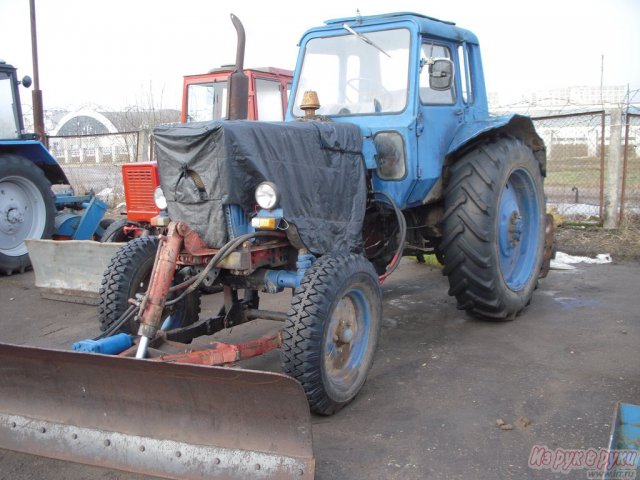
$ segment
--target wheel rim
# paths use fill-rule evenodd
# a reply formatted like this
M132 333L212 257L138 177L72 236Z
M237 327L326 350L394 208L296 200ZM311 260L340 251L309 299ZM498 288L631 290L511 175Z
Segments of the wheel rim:
M371 323L371 312L364 293L360 288L352 288L340 299L333 310L325 336L324 363L324 368L327 379L340 391L348 391L359 379L369 340L369 331Z
M522 289L530 279L536 262L539 243L539 221L540 217L538 195L534 182L529 173L523 169L516 169L511 174L502 192L499 207L498 228L500 265L503 278L507 286L512 290L517 291Z
M25 238L40 238L45 228L46 222L46 206L39 189L33 182L22 177L12 176L4 178L0 184L0 251L7 256L20 256L27 253L27 248L24 242Z

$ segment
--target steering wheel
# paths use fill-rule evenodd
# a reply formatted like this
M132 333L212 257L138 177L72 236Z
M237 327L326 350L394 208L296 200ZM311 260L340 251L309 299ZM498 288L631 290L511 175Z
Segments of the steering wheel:
M382 105L389 105L391 102L391 94L379 81L363 77L353 77L346 81L347 90L345 88L345 99L352 104L362 103L371 100L379 106ZM361 101L352 101L348 92L349 88L360 97ZM365 88L362 84L368 84L370 88Z

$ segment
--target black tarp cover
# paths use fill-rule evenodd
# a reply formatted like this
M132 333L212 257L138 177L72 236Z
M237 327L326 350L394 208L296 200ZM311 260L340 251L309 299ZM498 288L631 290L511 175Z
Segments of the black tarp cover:
M156 149L161 185L168 202L168 213L173 220L183 220L204 239L210 248L221 248L229 239L225 220L224 205L240 205L248 213L253 213L256 205L254 195L257 184L271 180L277 187L281 196L280 202L286 222L297 227L301 240L312 253L320 255L332 252L359 251L362 243L361 233L366 201L366 174L362 151L362 141L359 128L352 124L329 122L278 122L227 121L223 122L198 122L157 127L154 131Z

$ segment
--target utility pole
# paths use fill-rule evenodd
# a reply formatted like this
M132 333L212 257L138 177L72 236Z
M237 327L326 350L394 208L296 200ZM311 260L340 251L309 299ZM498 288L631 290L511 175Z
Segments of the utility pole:
M42 94L40 87L38 63L37 42L36 17L35 6L35 0L30 0L30 12L31 34L33 72L34 88L32 92L32 96L34 123L35 132L41 142L46 145L46 140L44 122L44 116Z

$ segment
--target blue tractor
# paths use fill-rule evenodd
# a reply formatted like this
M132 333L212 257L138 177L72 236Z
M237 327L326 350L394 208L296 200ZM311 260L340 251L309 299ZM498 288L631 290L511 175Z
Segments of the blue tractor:
M70 238L80 240L92 239L102 233L109 221L101 220L107 207L105 203L91 195L75 196L70 190L54 195L51 185L70 185L67 177L56 160L34 134L25 133L18 87L21 83L26 89L32 84L28 75L19 81L14 67L0 60L0 272L7 274L22 272L31 265L25 239Z
M383 316L381 285L406 255L437 254L459 308L481 318L498 321L512 320L527 307L550 256L552 238L544 211L545 146L529 118L517 115L489 116L478 38L455 24L408 12L332 20L303 34L285 122L247 122L247 82L243 75L241 48L229 83L227 120L158 126L154 134L161 188L155 191L156 206L166 212L167 235L134 239L117 252L103 278L99 311L102 334L90 341L76 343L75 351L121 354L114 358L68 352L42 352L0 345L1 364L8 365L16 396L7 388L1 403L15 405L25 416L14 420L15 430L40 426L27 418L49 416L47 404L21 405L24 391L46 389L52 403L58 390L63 401L51 405L58 418L81 418L76 425L54 425L61 438L69 438L81 427L84 446L60 454L53 438L47 454L89 463L99 456L105 465L158 475L198 478L206 472L241 479L259 472L268 478L314 478L308 419L300 415L300 400L317 414L330 415L347 405L361 391L374 357ZM190 342L257 318L281 322L274 332L256 340L235 344ZM131 445L146 437L197 444L198 448L212 448L201 460L170 455L135 454ZM213 366L230 364L279 348L282 374ZM212 318L200 318L199 284L207 278L224 289L224 306ZM130 443L110 440L109 448L89 456L103 431L138 435ZM260 294L284 291L283 312L260 309ZM113 408L119 415L78 415L95 404L101 413ZM156 428L163 413L171 415L166 421L189 428ZM254 461L252 455L268 455L277 462ZM82 377L82 394L67 395L77 384ZM166 473L179 466L180 474Z
M329 415L348 403L362 386L373 357L381 320L381 284L397 267L402 256L436 253L460 309L480 318L501 321L514 319L528 304L549 260L552 237L548 232L543 185L546 163L546 150L530 119L521 115L489 116L479 43L474 34L448 22L409 12L332 20L303 34L285 122L246 122L246 82L240 70L230 78L228 121L159 126L154 133L161 188L156 191L157 206L167 212L167 237L135 239L116 254L103 278L99 311L101 330L138 333L138 358L150 355L149 345L163 329L167 339L183 341L258 317L286 320L280 334L282 370L302 383L313 411ZM225 289L225 307L218 317L198 321L199 297L195 286L207 278ZM259 292L274 293L290 287L294 295L286 315L257 310ZM131 313L137 297L140 312ZM153 273L149 264L155 255Z

